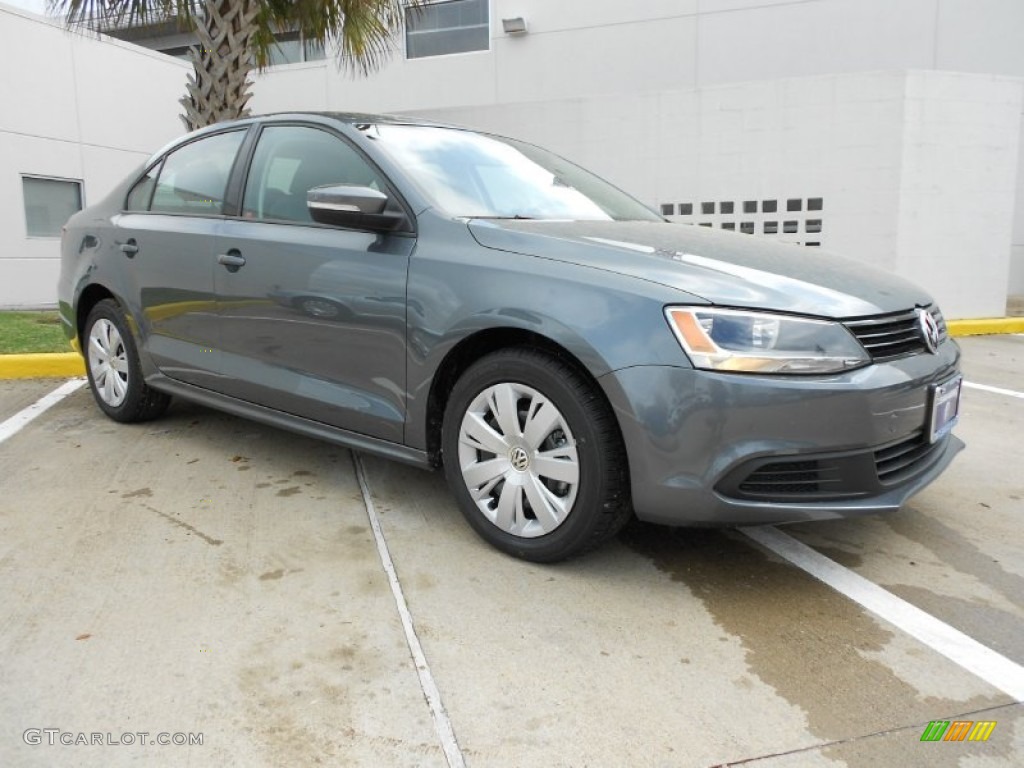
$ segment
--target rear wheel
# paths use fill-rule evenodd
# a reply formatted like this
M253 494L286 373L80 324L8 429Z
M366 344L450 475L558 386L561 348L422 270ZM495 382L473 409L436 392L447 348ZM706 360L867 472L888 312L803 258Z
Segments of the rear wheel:
M453 389L446 410L442 433L442 448L447 479L466 519L485 540L510 555L537 562L553 562L586 552L616 533L630 517L626 455L613 417L596 387L569 364L543 352L526 347L499 351L476 362L460 378Z
M93 395L100 409L113 420L126 423L150 420L162 414L170 403L170 397L149 387L143 380L136 347L123 310L114 300L107 299L97 303L88 314L84 329L85 357L87 373Z

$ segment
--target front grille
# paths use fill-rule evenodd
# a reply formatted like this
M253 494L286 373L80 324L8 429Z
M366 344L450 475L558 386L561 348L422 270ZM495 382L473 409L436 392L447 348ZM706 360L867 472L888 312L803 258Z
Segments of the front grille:
M926 347L916 309L906 311L843 321L846 326L857 338L876 362L889 360L926 351ZM939 344L945 341L948 335L945 321L939 308L934 306L928 310L936 322L939 332Z
M893 485L904 481L925 470L936 456L944 441L930 443L924 432L919 432L897 443L879 449L874 452L875 467L879 482L885 485Z

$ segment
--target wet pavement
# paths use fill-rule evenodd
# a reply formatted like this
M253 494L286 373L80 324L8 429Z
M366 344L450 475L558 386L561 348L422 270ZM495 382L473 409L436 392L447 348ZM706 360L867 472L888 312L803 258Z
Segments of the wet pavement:
M1024 709L1013 697L759 545L740 531L676 530L636 523L599 551L562 565L538 566L505 558L482 543L462 520L440 476L365 455L359 459L427 668L416 669L348 451L180 402L160 421L127 427L105 420L82 388L0 445L0 766L245 765L443 766L445 754L420 683L424 672L435 682L462 759L470 766L851 766L1014 766L1024 763ZM1024 472L1019 458L1024 399L966 388L958 433L969 445L943 477L895 515L785 527L785 533L1017 663L1024 664L1024 567L1020 530L1024 509ZM1024 391L1024 336L963 339L965 376L973 383ZM932 720L996 721L987 742L920 742L925 726ZM0 422L55 388L59 381L0 382ZM150 744L161 734L202 734L202 745ZM100 744L48 744L44 729L58 729L69 742L101 735Z

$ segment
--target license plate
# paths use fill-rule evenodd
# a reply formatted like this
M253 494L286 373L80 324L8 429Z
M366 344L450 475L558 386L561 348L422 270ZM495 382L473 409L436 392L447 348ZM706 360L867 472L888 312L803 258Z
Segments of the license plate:
M930 442L934 443L949 433L957 423L959 415L959 407L962 378L959 376L944 383L932 386L931 391L930 426L929 434Z

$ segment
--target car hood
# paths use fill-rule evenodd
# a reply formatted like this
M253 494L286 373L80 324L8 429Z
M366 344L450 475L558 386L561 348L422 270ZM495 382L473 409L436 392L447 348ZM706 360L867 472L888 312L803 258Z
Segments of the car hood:
M473 237L484 247L572 263L622 274L674 288L710 303L724 306L765 309L834 318L845 318L904 310L932 302L927 293L901 278L821 250L774 242L765 238L693 226L656 222L550 221L474 219L467 222Z

